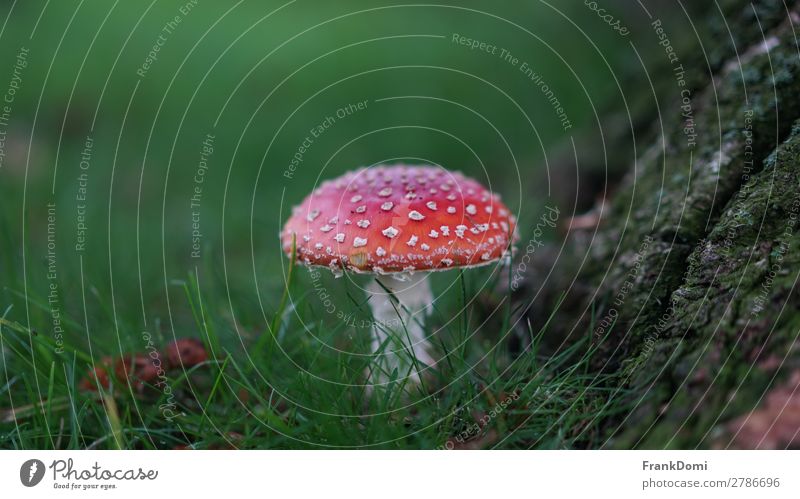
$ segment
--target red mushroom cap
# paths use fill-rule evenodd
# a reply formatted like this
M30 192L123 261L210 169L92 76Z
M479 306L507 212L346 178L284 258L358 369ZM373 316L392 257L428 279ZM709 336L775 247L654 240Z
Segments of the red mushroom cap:
M514 239L516 219L498 197L471 178L438 167L394 165L373 167L350 172L337 179L325 182L294 209L281 234L283 249L287 254L291 254L293 234L296 238L298 261L303 264L328 266L333 269L345 267L352 271L384 273L437 270L483 265L503 258Z

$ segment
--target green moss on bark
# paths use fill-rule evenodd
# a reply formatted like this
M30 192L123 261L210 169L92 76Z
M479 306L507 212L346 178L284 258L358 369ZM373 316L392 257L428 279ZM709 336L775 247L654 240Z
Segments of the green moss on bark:
M800 55L783 6L765 2L743 7L738 2L725 2L722 9L729 14L737 5L738 13L727 18L735 37L735 48L726 35L709 48L714 77L701 92L690 92L690 103L679 101L661 113L666 117L662 139L641 156L606 211L605 221L591 241L579 234L573 238L574 258L557 271L570 276L577 262L583 263L575 286L582 294L557 322L553 334L560 339L593 328L592 337L599 350L594 366L600 371L617 374L631 410L625 417L608 421L609 446L663 447L710 446L725 421L752 408L771 383L787 369L800 366L797 344L800 303L795 287L800 267L800 238L795 221L800 207L800 82ZM695 145L686 134L687 123L699 133ZM756 19L771 28L763 38ZM697 75L707 68L687 67Z

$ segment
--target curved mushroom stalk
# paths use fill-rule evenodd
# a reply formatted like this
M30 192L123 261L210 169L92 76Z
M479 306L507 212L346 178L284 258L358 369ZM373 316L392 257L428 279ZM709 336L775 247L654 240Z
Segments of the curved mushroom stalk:
M391 374L396 368L398 380L408 375L412 381L419 382L421 371L436 363L429 352L424 328L425 320L432 310L433 295L425 272L380 275L369 285L367 290L370 294L369 303L373 314L372 343L373 353L378 353L373 370L373 381L377 383L385 383L391 378Z

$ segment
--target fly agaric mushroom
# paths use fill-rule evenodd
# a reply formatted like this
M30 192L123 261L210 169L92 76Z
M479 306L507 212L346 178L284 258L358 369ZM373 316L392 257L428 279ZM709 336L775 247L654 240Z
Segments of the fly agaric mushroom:
M290 255L295 240L298 262L308 266L327 266L338 277L346 270L358 273L374 274L376 278L367 290L372 295L369 301L375 323L372 341L373 351L378 351L393 330L404 336L404 327L410 337L412 353L421 364L432 365L436 363L425 347L424 318L430 314L433 297L427 277L428 272L475 267L492 263L504 258L515 238L515 218L497 196L474 180L442 168L423 166L390 165L359 169L324 183L294 209L281 234L283 250ZM404 367L397 356L388 355L387 369ZM386 290L398 301L395 305ZM413 378L420 379L417 371Z

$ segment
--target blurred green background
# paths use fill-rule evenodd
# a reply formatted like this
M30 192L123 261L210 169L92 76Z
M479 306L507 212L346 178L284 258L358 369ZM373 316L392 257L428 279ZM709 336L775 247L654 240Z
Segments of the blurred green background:
M576 209L570 201L574 186L559 182L558 164L547 169L549 150L565 150L570 157L575 131L601 136L605 109L626 109L617 75L642 65L630 48L635 36L648 37L647 50L659 49L642 27L643 13L626 2L607 2L608 10L635 33L623 38L582 2L447 2L441 5L413 6L387 1L288 2L63 0L2 2L1 72L10 82L21 48L29 52L5 131L4 160L0 175L0 254L3 307L9 318L47 330L53 309L46 304L51 283L58 283L58 306L69 322L66 333L73 343L87 344L87 333L100 352L140 346L139 330L164 331L168 322L179 334L198 334L181 283L193 276L209 299L209 313L235 347L234 329L251 338L261 334L284 289L285 262L276 236L288 213L318 182L362 165L397 161L438 163L491 185L519 215L522 238L545 204L558 204L567 215ZM291 180L283 174L311 129L338 110L363 101L367 108L339 119L312 143ZM573 125L567 130L542 89L519 69L525 63L543 78ZM55 279L48 279L47 203L55 203ZM499 47L493 54L452 42L454 32ZM201 161L204 173L200 206L190 206ZM192 230L200 230L201 258L192 257ZM605 152L592 146L581 153L599 160ZM500 57L502 47L520 61L515 65ZM76 252L79 230L84 228L85 248ZM155 45L159 48L147 70L142 69ZM610 167L624 170L632 157ZM85 203L85 228L79 225Z

